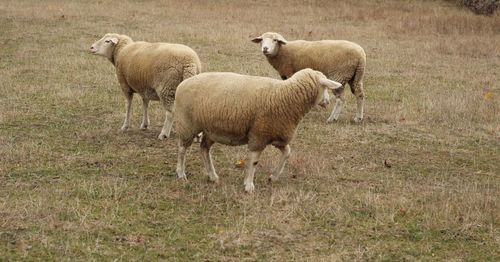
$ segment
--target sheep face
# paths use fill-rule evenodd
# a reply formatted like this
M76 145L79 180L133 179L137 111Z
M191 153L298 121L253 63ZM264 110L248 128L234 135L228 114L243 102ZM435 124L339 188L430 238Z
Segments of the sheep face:
M112 34L106 34L105 36L91 45L90 50L91 53L96 55L100 55L106 57L111 60L113 53L115 47L118 42L118 38L116 35Z
M267 32L260 36L253 39L252 38L252 42L256 43L260 43L261 47L261 50L264 55L268 57L273 57L277 55L279 51L281 45L285 45L287 42L280 34L271 32Z

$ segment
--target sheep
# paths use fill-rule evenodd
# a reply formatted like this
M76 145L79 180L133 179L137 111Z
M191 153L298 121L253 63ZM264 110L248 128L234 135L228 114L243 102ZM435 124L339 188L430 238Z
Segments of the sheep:
M124 122L121 128L124 131L129 128L129 123L133 94L138 93L142 98L143 117L140 129L145 130L149 125L148 106L150 100L160 100L166 111L166 116L162 130L158 138L161 139L168 138L173 124L173 117L170 111L173 104L176 88L183 80L198 74L201 72L201 64L196 52L187 46L179 44L161 43L153 43L134 41L128 36L112 33L108 33L89 48L92 54L106 57L116 67L116 74L123 93L126 99L126 113Z
M303 41L305 40L288 41L280 34L272 32L266 32L260 36L252 39L252 42L261 44L261 51L266 57L268 61L279 73L282 79L288 78L298 71L305 68L311 68L319 71L323 73L330 79L340 82L343 86L348 82L352 93L357 97L357 111L354 121L357 123L363 121L364 101L363 79L366 62L366 55L362 47L355 43L347 41L341 40ZM337 120L345 102L344 93L344 88L335 90L336 103L326 123L337 121Z
M218 183L219 179L215 171L210 151L211 147L215 142L232 146L248 144L249 153L246 166L245 191L253 192L255 187L253 182L255 169L261 153L268 145L272 145L282 152L278 166L269 179L274 182L283 171L285 163L291 153L290 144L299 123L305 115L313 106L318 105L325 107L329 102L328 89L337 90L341 87L340 83L327 79L323 73L309 69L304 69L293 75L290 79L283 81L271 78L216 72L199 74L182 82L177 89L174 105L174 115L178 138L178 157L176 171L179 178L186 179L185 168L186 149L191 145L196 134L204 132L200 146L203 161L208 174L209 180Z

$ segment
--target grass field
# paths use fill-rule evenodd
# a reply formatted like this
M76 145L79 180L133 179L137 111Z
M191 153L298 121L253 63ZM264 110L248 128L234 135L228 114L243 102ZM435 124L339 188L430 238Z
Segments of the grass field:
M445 1L364 0L354 1L221 1L61 1L1 0L0 8L0 260L75 260L262 261L410 260L500 261L500 15L479 16ZM348 102L337 124L325 124L331 109L315 109L305 117L292 144L292 155L280 181L270 184L266 179L278 159L278 151L270 148L263 152L257 173L255 194L245 194L242 171L234 162L246 156L246 148L216 145L213 149L215 165L221 179L220 185L209 184L196 144L187 155L188 183L175 177L176 149L175 135L167 141L157 141L165 113L158 102L151 104L151 130L139 131L141 112L138 96L134 101L131 131L120 132L125 110L125 102L117 82L112 64L105 59L87 53L91 44L109 31L126 34L137 40L184 43L198 52L205 71L228 71L279 78L250 39L266 31L280 31L287 39L345 39L359 43L367 52L365 121L359 125L352 123L355 111L355 98L347 92Z

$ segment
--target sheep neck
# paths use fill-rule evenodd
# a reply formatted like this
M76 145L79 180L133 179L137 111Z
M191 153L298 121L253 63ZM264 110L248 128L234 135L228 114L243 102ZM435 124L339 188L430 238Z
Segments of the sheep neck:
M273 106L271 110L278 115L285 116L283 119L290 120L294 123L298 123L312 108L315 104L318 93L317 89L313 86L314 84L308 79L290 79L282 82L281 86L274 90L275 92L269 97Z
M290 55L288 53L288 49L285 45L281 45L278 54L272 57L266 56L266 58L273 68L279 72L281 76L285 76L285 77L289 78L293 75L293 71L292 64L290 59Z
M112 55L109 59L112 64L115 65L116 59L116 58L123 47L133 42L134 41L130 38L126 36L121 35L119 38L119 40L112 53Z

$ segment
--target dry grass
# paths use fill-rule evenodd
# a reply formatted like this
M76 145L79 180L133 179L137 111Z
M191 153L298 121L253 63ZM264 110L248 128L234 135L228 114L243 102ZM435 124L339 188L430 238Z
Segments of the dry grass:
M0 92L0 258L7 260L190 260L231 261L264 260L288 261L375 260L500 260L500 164L500 18L498 14L487 17L475 15L446 1L198 1L21 1L5 0L0 3ZM281 180L273 184L267 183L266 176L276 163L278 154L270 148L264 153L258 170L255 195L243 193L241 170L234 166L235 161L245 156L246 148L215 146L214 157L221 180L220 186L208 183L195 146L188 155L189 182L178 181L174 174L176 155L175 139L164 142L156 140L164 116L158 102L152 105L152 130L139 131L140 101L135 99L132 131L125 133L118 132L124 113L124 103L110 62L85 52L92 42L107 32L125 33L137 39L183 43L193 47L200 55L205 71L231 71L248 74L278 77L249 38L269 30L281 32L287 39L348 39L363 45L368 56L366 121L359 126L350 122L356 106L351 95L339 123L325 125L328 112L316 109L305 118L292 145L293 154Z

